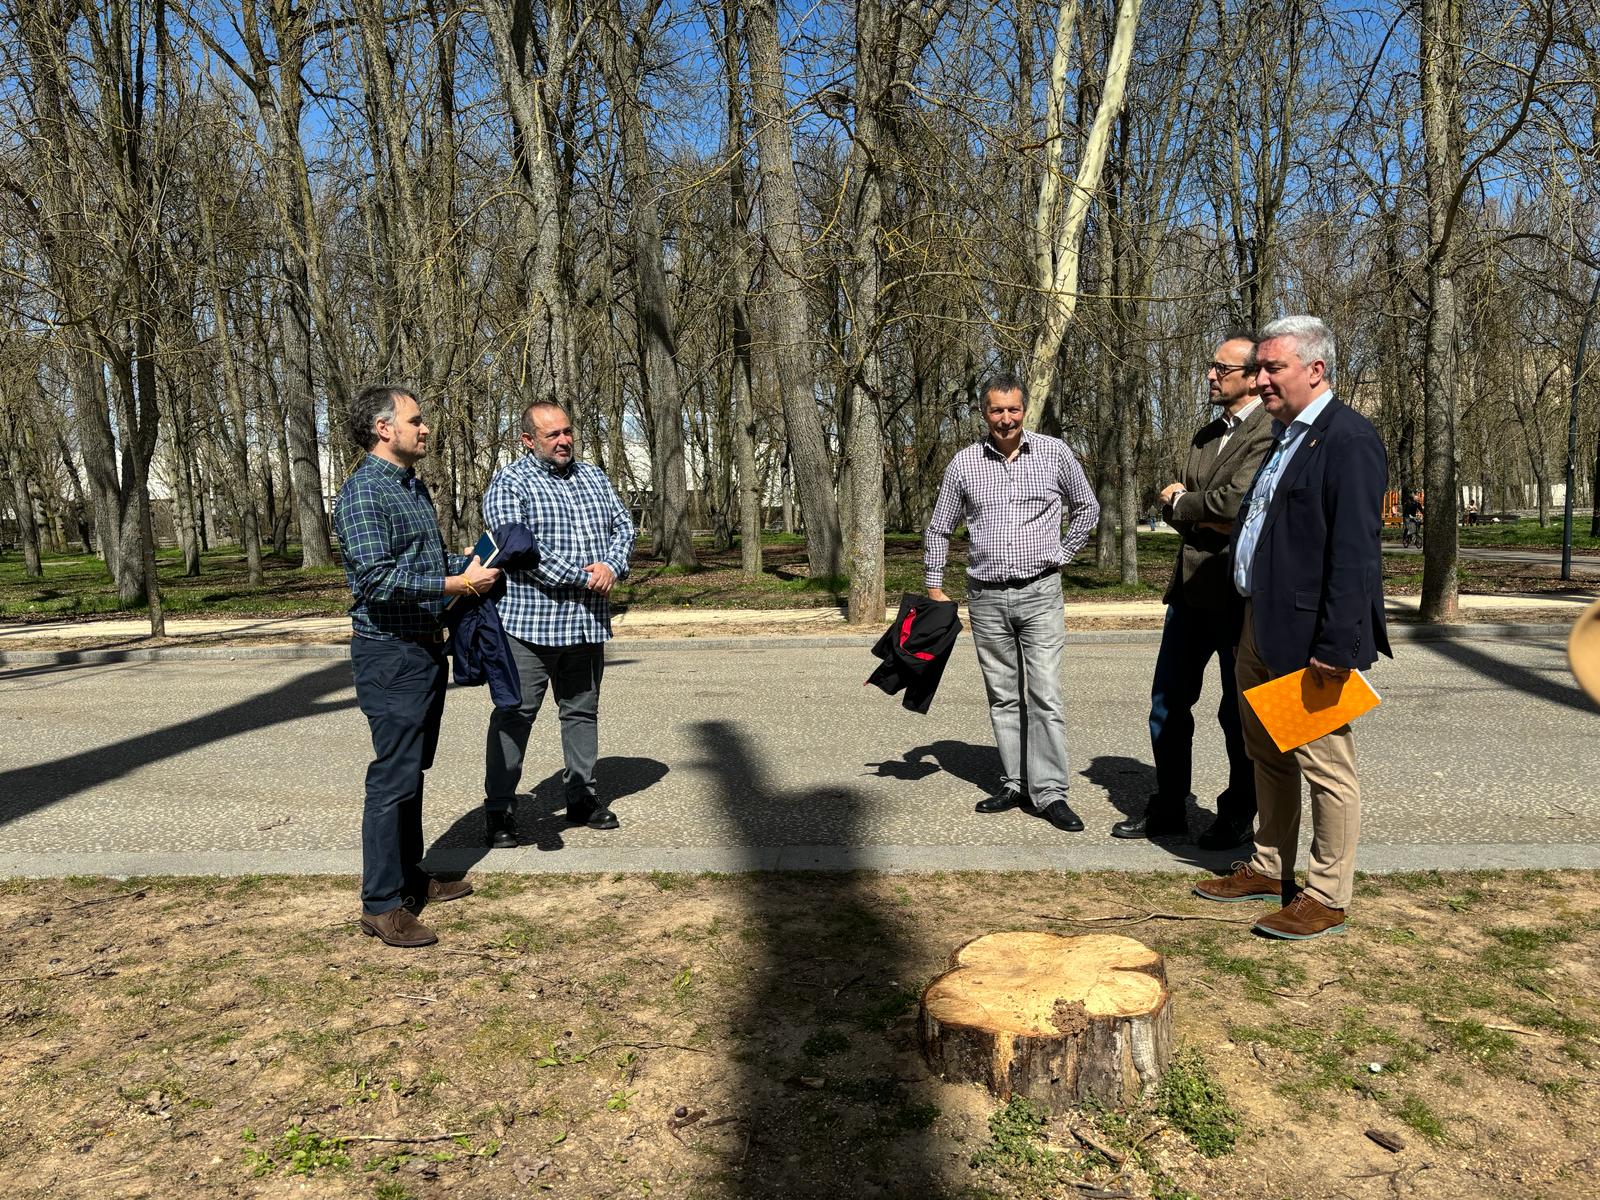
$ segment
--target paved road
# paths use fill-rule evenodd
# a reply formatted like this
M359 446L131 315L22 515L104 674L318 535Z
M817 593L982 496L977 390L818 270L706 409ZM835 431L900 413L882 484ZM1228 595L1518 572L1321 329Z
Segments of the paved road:
M1201 861L1193 850L1113 843L1106 830L1123 812L1140 810L1152 781L1144 723L1152 644L1073 644L1066 669L1075 801L1090 831L1068 836L1021 812L978 817L970 807L993 783L996 766L971 649L962 644L930 715L916 716L862 682L870 663L860 646L773 645L759 649L613 647L605 688L602 772L624 826L615 833L565 829L556 815L559 759L553 723L536 726L522 815L525 849L489 852L479 849L481 753L487 699L483 691L453 690L426 807L433 864L513 870L736 869L756 867L989 868L1181 866ZM16 667L0 671L0 874L354 871L359 788L368 748L346 661L231 661ZM1600 865L1600 786L1593 769L1600 716L1571 682L1560 639L1406 644L1371 675L1386 703L1357 727L1365 798L1364 865L1376 869L1440 865ZM1220 737L1203 729L1196 791L1210 798L1223 782Z

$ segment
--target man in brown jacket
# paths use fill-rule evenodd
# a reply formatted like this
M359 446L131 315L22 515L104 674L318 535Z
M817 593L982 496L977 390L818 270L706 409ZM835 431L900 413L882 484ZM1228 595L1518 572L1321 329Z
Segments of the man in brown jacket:
M1229 784L1218 798L1218 817L1196 843L1205 850L1229 849L1249 840L1256 811L1254 770L1244 745L1235 683L1233 650L1242 603L1231 579L1229 536L1243 496L1272 443L1272 423L1255 391L1254 338L1246 333L1232 333L1217 347L1207 377L1211 401L1223 411L1195 435L1180 478L1161 491L1165 519L1181 534L1182 543L1166 598L1168 608L1153 680L1149 723L1156 770L1156 789L1143 816L1116 823L1111 832L1116 838L1188 838L1186 811L1192 776L1193 707L1200 695L1207 666L1214 656L1220 664L1221 700L1218 711L1229 761Z

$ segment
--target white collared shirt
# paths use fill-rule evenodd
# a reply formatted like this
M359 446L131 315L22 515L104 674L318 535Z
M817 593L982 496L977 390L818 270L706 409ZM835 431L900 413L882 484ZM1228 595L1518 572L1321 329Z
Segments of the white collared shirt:
M1232 435L1239 427L1262 403L1261 399L1257 397L1251 401L1235 414L1230 414L1224 411L1222 417L1225 424L1224 431L1218 440L1217 450L1218 456L1222 453Z
M1252 485L1249 503L1235 550L1233 568L1235 586L1240 594L1249 597L1252 593L1253 560L1264 519L1283 474L1307 432L1332 399L1332 389L1326 389L1303 410L1280 435Z

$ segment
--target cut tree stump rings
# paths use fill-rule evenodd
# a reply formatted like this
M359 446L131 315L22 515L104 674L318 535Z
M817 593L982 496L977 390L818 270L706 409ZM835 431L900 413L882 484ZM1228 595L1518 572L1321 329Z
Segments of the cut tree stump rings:
M929 983L921 1002L922 1047L932 1068L948 1080L981 1083L1004 1100L1018 1094L1057 1110L1093 1100L1112 1107L1131 1107L1162 1074L1171 1056L1170 999L1162 957L1137 940L1112 934L1063 936L1045 932L1010 932L979 936L954 952L950 969Z

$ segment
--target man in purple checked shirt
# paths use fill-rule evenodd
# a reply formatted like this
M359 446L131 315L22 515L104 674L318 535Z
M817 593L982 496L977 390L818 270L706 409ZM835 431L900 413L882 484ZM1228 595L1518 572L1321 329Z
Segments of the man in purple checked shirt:
M951 534L964 521L969 535L968 596L969 618L1002 767L1001 789L975 806L981 814L1030 805L1061 831L1080 832L1084 824L1067 802L1069 781L1061 682L1065 626L1060 570L1083 548L1099 516L1099 505L1078 461L1062 440L1024 430L1025 389L1018 377L1003 373L988 380L981 392L987 437L957 453L948 466L925 535L925 583L930 598L947 601L942 585Z

